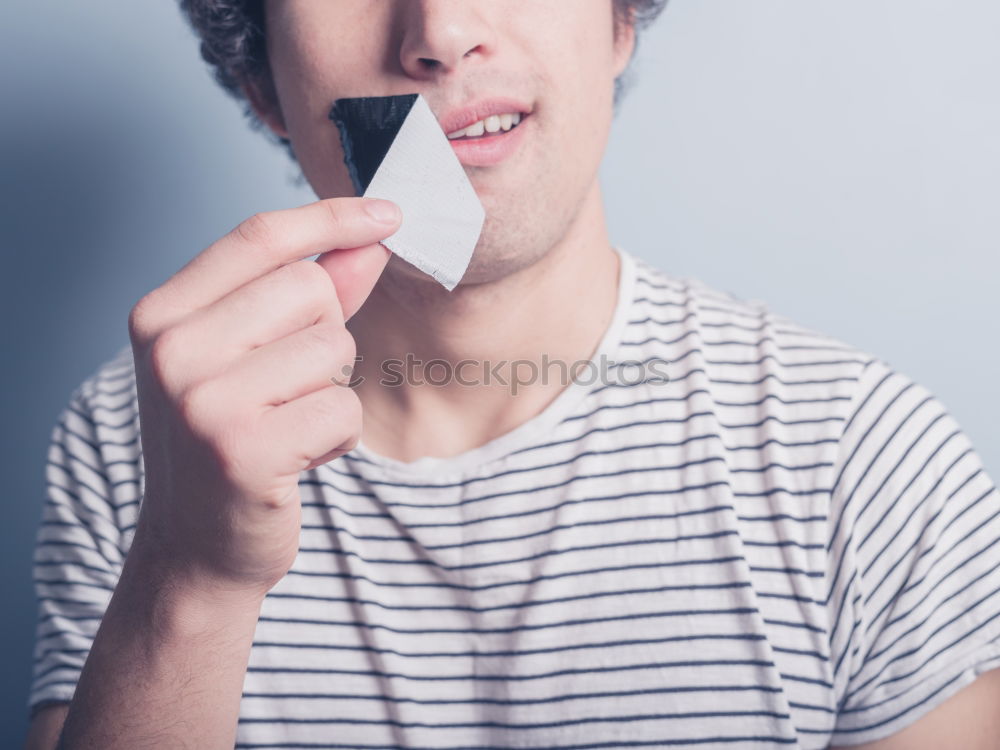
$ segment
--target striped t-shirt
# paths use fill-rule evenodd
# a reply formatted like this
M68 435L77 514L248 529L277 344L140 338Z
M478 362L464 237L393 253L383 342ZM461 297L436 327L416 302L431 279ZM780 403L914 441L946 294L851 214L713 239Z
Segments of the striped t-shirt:
M301 476L303 507L300 551L292 568L263 603L244 685L237 736L237 748L620 748L633 747L816 748L874 740L898 732L1000 662L1000 496L965 434L931 393L879 359L696 280L669 275L620 250L619 304L593 360L656 363L666 379L606 378L569 384L545 410L505 435L455 457L398 462L359 448ZM35 571L40 607L30 705L69 700L133 535L144 486L131 349L124 348L76 389L53 431Z

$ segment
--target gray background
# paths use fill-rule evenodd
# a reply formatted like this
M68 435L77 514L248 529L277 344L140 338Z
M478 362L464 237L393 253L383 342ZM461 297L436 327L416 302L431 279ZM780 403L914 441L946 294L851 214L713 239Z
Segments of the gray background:
M994 279L1000 267L1000 5L992 0L840 0L830 3L671 0L672 6L641 42L633 87L624 100L603 170L613 240L675 275L694 277L745 298L766 300L774 310L880 356L939 395L971 436L993 477L1000 476L999 405L992 385L1000 379ZM255 211L303 204L313 198L283 154L245 126L236 105L214 87L172 2L7 0L0 7L0 244L2 248L4 475L2 562L4 600L0 746L13 748L22 738L35 616L30 566L49 433L72 388L127 342L126 317L133 303L205 246Z

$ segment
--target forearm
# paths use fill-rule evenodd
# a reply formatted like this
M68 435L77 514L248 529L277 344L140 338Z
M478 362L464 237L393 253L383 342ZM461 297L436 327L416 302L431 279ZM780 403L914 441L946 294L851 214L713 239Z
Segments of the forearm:
M165 577L158 567L131 553L96 636L75 693L60 740L59 750L140 748L233 748L243 683L260 605L260 598L197 595Z

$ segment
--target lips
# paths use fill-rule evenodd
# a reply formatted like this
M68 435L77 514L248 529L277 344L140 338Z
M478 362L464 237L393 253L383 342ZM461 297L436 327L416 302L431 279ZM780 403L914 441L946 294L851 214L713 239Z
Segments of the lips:
M523 117L530 113L530 107L526 104L515 99L498 97L478 101L464 107L450 111L439 116L439 121L445 133L454 133L490 116L517 113Z
M497 165L515 152L526 136L527 132L533 124L529 105L512 98L497 97L478 101L459 109L450 111L439 117L439 121L445 133L455 133L489 117L507 114L520 114L520 123L508 131L503 130L493 133L484 132L482 136L450 140L450 144L459 160L465 166L483 167Z
M454 140L460 138L472 138L481 137L485 135L508 131L519 124L522 117L520 113L511 114L507 113L500 115L492 115L471 125L464 129L447 134L448 140Z
M509 131L501 131L479 137L466 139L450 140L449 143L460 162L465 166L472 167L486 167L498 165L516 152L518 148L525 139L533 123L533 117L523 118L518 126Z

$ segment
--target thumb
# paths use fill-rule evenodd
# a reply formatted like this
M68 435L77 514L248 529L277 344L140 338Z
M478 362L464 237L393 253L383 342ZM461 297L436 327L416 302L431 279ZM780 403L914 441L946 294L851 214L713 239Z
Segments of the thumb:
M343 313L345 322L353 316L366 300L384 269L391 255L391 251L378 242L357 248L333 250L322 254L315 261L323 267L331 277L334 283Z

